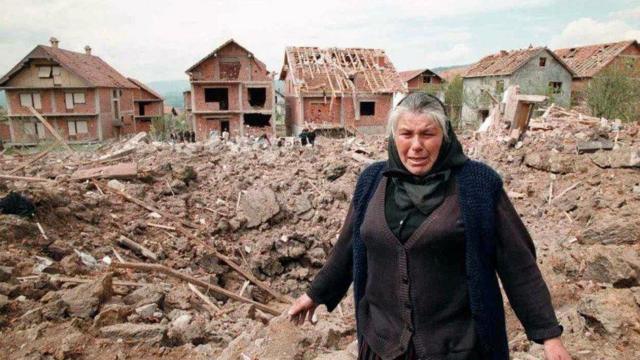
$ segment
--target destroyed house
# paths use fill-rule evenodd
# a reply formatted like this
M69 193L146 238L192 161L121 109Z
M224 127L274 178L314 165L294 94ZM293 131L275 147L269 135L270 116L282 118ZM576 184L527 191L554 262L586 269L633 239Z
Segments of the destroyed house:
M31 145L54 137L34 115L31 109L42 115L65 140L71 143L79 143L103 140L133 131L134 117L134 91L138 87L100 58L91 54L91 48L87 46L84 53L75 52L59 48L57 39L51 38L51 46L38 45L30 52L12 69L0 79L0 89L5 90L7 103L11 143L16 144Z
M345 129L351 132L374 133L384 133L388 114L392 107L394 93L407 91L392 63L383 50L375 49L347 48L343 49L333 48L322 49L315 47L287 47L285 51L284 63L279 79L285 81L284 91L285 95L285 121L288 134L297 134L304 128Z
M636 77L640 77L640 46L637 40L631 40L619 42L559 49L553 51L560 58L572 69L575 74L573 80L572 91L579 99L581 93L585 90L590 80L607 69L611 69L617 66L624 70L631 76Z
M574 73L558 56L545 47L533 47L509 51L503 50L497 53L485 57L468 68L465 72L463 78L463 88L464 100L462 110L462 121L469 123L483 121L488 117L490 110L501 98L505 90L510 86L519 86L520 94L527 95L544 95L549 96L552 102L564 106L569 106L571 97L571 83Z
M164 100L162 96L143 83L133 78L127 78L138 87L133 90L134 94L134 113L133 132L138 132L143 131L148 132L151 130L152 120L155 119L162 118L164 114Z
M258 59L249 51L231 39L214 50L186 71L190 81L191 90L184 93L185 109L192 122L190 126L195 130L197 139L202 140L208 137L212 130L219 132L226 131L233 136L239 136L258 135L267 132L272 135L275 125L272 120L273 105L274 99L273 80L265 64Z
M399 72L400 78L410 92L419 91L423 90L429 87L437 87L444 83L444 80L439 75L432 71L428 69L416 69L418 70L403 71Z

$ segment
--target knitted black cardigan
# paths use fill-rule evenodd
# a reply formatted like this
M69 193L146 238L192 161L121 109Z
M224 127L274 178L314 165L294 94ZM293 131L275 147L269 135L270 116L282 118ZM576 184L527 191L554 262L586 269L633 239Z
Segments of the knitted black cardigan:
M454 174L459 187L459 200L465 231L465 264L469 287L470 305L479 341L485 353L493 360L505 360L509 358L503 302L496 274L495 214L496 202L502 188L502 182L499 176L493 169L479 162L468 160L464 165L454 170ZM367 275L367 266L366 247L360 235L360 230L369 201L372 197L386 167L386 162L377 162L366 168L359 177L354 194L353 261L354 295L356 306L364 294ZM357 324L358 337L361 341L361 330Z

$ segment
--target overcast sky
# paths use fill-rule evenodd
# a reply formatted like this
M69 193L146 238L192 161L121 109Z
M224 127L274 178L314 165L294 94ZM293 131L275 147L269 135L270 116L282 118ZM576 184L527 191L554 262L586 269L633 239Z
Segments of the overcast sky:
M5 73L38 44L47 44L50 36L58 37L62 48L81 52L88 43L96 54L127 76L147 81L186 79L185 70L229 38L233 38L251 51L273 71L280 71L285 46L356 47L371 47L385 49L398 70L454 65L474 62L483 56L500 50L542 45L554 48L628 39L640 39L640 0L592 1L568 0L447 0L371 0L275 1L215 0L151 1L125 0L0 0L0 73Z

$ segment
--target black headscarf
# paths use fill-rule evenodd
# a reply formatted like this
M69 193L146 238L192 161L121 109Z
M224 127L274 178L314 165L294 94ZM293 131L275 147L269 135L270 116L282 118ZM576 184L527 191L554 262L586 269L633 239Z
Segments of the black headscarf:
M388 153L388 170L383 174L389 178L385 195L385 215L390 228L401 241L405 242L417 228L444 200L452 170L466 162L468 158L464 153L452 127L450 121L446 120L446 135L443 139L436 161L433 166L426 174L419 176L411 174L402 163L393 137L389 136ZM444 108L438 99L431 97L437 101Z

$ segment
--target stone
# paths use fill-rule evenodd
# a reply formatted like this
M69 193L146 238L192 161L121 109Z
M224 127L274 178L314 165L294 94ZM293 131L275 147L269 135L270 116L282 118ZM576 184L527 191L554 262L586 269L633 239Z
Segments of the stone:
M584 296L580 301L577 309L579 314L586 320L587 326L597 333L604 335L611 336L615 339L631 335L634 331L640 321L640 308L636 303L633 292L628 289L604 289L595 293Z
M179 180L184 182L186 186L191 182L197 180L197 173L192 166L185 166L185 167L178 170L173 173L174 177Z
M578 154L589 153L594 153L600 150L611 150L614 148L614 144L612 141L604 139L594 141L587 141L579 143L576 146Z
M253 188L242 193L239 205L239 210L247 220L246 227L249 228L255 228L271 219L280 212L280 207L277 201L275 192L267 187L261 188Z
M0 243L5 242L17 243L25 241L32 243L37 242L42 237L36 225L30 221L17 215L8 215L0 214Z
M58 300L52 301L43 306L42 311L42 315L44 319L49 320L58 320L64 318L67 312L68 308L67 303L60 299Z
M114 179L107 181L107 186L110 188L115 190L124 192L126 189L126 185L119 181Z
M69 315L73 317L86 318L92 318L98 311L100 305L111 297L113 292L112 285L112 273L106 273L93 282L79 285L72 289L66 291L61 298L67 305Z
M611 245L606 246L600 245L595 245L586 250L585 263L585 268L583 278L586 280L591 280L604 283L610 283L616 288L626 288L639 285L640 275L640 255L634 251L629 251L628 247Z
M635 168L640 167L640 149L622 149L606 152L599 152L591 155L591 160L598 166L602 168Z
M0 282L6 282L10 280L13 276L13 269L12 267L4 266L0 266Z
M613 218L606 221L600 221L583 230L577 237L581 244L602 244L606 245L613 244L634 244L640 242L640 219Z
M0 311L5 309L4 308L9 304L9 300L7 296L0 294Z
M100 333L105 337L113 339L121 339L131 341L150 343L161 343L165 338L168 326L160 324L144 324L122 323L120 324L111 325L100 328Z
M167 335L170 342L175 345L179 345L191 343L192 344L201 344L207 342L206 323L202 317L195 317L190 314L183 314L172 321L169 325Z
M113 325L125 322L127 317L132 313L131 307L121 304L107 304L101 308L100 312L94 319L93 326L96 328L100 328L106 326Z
M338 163L336 164L332 164L325 168L323 172L326 179L330 181L334 181L338 179L343 176L346 172L347 168L347 165L342 163Z
M552 151L548 151L546 152L532 152L527 154L524 159L524 163L528 166L540 170L560 174L564 174L571 173L576 171L576 160L575 156L557 153Z
M135 290L123 298L123 302L128 305L132 305L136 308L153 303L161 307L165 297L164 290L160 287L155 285L147 285L142 287Z
M139 307L135 309L136 314L143 318L151 318L158 310L158 305L155 303L151 303Z
M313 207L308 195L307 194L303 194L297 197L296 198L294 208L295 213L299 215L302 214L306 213L313 209Z

